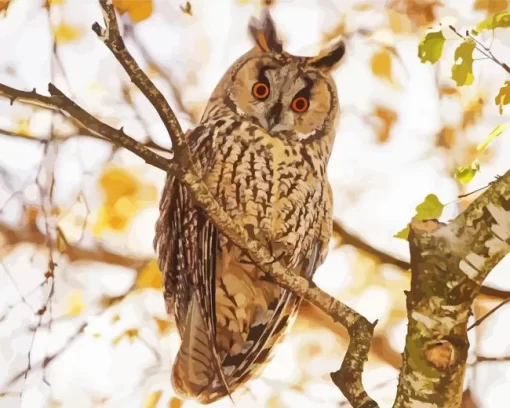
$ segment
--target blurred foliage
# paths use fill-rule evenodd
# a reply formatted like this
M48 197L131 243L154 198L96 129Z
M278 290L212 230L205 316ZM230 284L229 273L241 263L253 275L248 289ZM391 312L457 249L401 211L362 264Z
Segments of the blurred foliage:
M113 4L121 14L126 13L130 16L133 22L140 22L150 17L153 11L153 0L113 0Z
M140 210L157 201L158 195L156 187L152 185L145 184L140 177L132 171L122 167L116 166L107 166L104 170L99 180L99 186L104 198L104 205L99 209L98 219L94 229L94 233L99 235L106 230L108 231L123 232L129 227L132 219Z
M486 58L490 59L499 65L510 74L510 67L504 63L500 62L484 44L475 38L483 31L510 27L510 12L506 11L492 14L477 25L475 29L466 32L465 36L460 33L451 25L447 27L463 40L456 48L454 54L454 62L451 68L451 77L458 87L473 85L475 78L473 73L474 55L475 50ZM507 129L506 124L500 124L490 133L485 142L476 147L475 157L469 164L458 166L455 170L455 177L461 184L469 184L481 169L478 153L485 151L490 143ZM441 59L446 39L443 33L444 28L440 27L440 30L427 33L419 44L418 55L423 63L428 62L435 64ZM486 100L481 97L477 97L468 105L463 116L461 127L464 131L468 126L473 125L481 115ZM509 81L505 81L494 100L499 109L499 113L503 115L503 105L510 103L510 90ZM490 12L496 12L507 5L506 0L490 2L477 1L473 7L477 10L486 10ZM455 129L450 126L445 126L442 130L440 136L440 145L445 146L451 145L456 133Z

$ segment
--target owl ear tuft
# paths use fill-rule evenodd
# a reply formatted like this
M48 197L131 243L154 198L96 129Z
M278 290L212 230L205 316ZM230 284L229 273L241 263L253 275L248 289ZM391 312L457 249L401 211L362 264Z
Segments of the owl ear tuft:
M250 19L249 28L250 32L258 47L265 52L276 52L281 53L283 50L282 43L277 34L274 23L268 9L266 8L262 11L262 16L260 21L254 18Z
M343 40L341 40L332 46L324 50L317 56L310 59L309 64L322 71L328 72L335 68L342 59L345 53L345 44Z

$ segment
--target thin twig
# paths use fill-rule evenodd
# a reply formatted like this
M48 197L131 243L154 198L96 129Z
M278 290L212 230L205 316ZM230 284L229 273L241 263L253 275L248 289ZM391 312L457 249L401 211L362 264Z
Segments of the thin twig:
M0 83L0 95L9 99L12 105L16 101L49 109L58 110L65 113L82 127L87 129L94 134L129 150L146 161L147 163L163 170L168 170L169 166L168 160L148 149L131 137L126 134L122 128L118 130L97 119L79 106L65 95L56 87L50 83L48 89L51 96L41 95L34 90L30 91L24 91L13 88Z
M478 326L485 320L507 303L510 302L510 296L503 301L495 307L488 312L483 316L472 324L472 325L468 327L468 331Z
M454 26L450 25L448 27L458 36L465 41L467 37L468 38L474 41L476 49L486 57L494 62L500 66L508 73L510 73L510 66L505 63L500 61L497 57L495 57L491 50L476 39L468 32L465 36L458 32Z
M20 379L25 377L31 369L35 368L39 368L44 369L56 358L60 356L63 352L71 346L78 337L84 330L88 323L82 323L77 329L69 338L65 344L53 353L47 356L36 364L37 365L29 366L27 368L11 377L6 381L5 386L8 387L12 385Z
M53 138L53 142L64 142L74 137L85 136L111 143L109 139L94 133L83 127L78 127L74 133L68 134L56 134ZM3 128L0 128L0 136L27 140L43 144L48 142L49 136L44 137L40 137L25 133ZM140 144L146 147L156 151L164 152L173 157L173 150L160 146L152 141L148 141Z

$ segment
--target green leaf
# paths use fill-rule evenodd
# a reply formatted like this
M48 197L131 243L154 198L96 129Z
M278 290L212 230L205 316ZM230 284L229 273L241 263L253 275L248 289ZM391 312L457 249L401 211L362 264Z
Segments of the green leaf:
M455 176L462 184L466 184L469 183L480 170L480 168L478 160L474 160L472 164L468 166L458 166L455 172Z
M441 203L438 198L435 194L430 194L425 197L423 202L419 204L416 208L416 213L413 219L420 220L435 219L439 219L442 213L445 205ZM408 239L409 229L409 223L408 226L394 235L394 237L406 240Z
M501 135L509 126L510 128L510 122L505 122L507 123L500 124L495 127L490 133L484 142L480 144L475 149L479 152L481 152L486 149L489 144L497 137Z
M504 86L500 88L498 95L495 98L495 102L499 107L499 111L501 115L503 112L503 105L510 104L510 81L506 81Z
M502 12L494 14L490 16L486 19L479 23L474 30L472 30L473 34L477 34L485 30L492 30L498 28L506 28L510 27L510 11L505 11L507 12Z
M456 82L457 86L471 85L474 80L474 76L472 71L473 63L473 58L472 54L477 44L471 39L467 39L455 50L454 59L454 63L452 67L452 79Z
M445 38L441 30L436 32L429 32L420 43L418 50L418 55L422 63L429 62L433 64L437 62L441 56L445 42Z
M480 170L480 167L478 159L475 159L470 165L466 166L460 166L456 169L455 173L455 177L463 184L469 183ZM502 134L506 129L510 127L510 121L496 126L489 134L484 142L483 142L476 147L477 152L483 152L494 139Z
M432 194L428 194L424 201L416 207L417 214L414 218L418 220L435 219L440 218L444 208L444 204L441 203L436 195Z
M402 240L406 240L408 239L409 231L409 226L406 226L405 228L400 231L396 234L394 236L395 238L404 239Z

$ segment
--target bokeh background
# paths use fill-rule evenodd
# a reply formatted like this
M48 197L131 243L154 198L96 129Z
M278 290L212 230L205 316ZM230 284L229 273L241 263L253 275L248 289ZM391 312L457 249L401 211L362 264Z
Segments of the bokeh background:
M510 9L508 0L279 0L269 1L247 0L113 0L121 13L121 26L128 48L173 106L184 130L195 126L212 89L229 65L252 46L247 29L249 18L260 14L261 7L269 6L286 49L294 54L313 55L332 39L347 35L347 55L334 75L339 91L342 112L329 171L335 198L335 234L328 259L315 275L316 284L372 320L378 319L371 354L363 376L366 389L384 407L392 406L406 331L405 290L409 288L408 243L393 236L405 226L427 194L435 194L445 206L442 221L456 216L477 196L457 197L485 186L510 168L510 134L503 134L481 154L474 149L496 125L509 121L509 107L500 112L493 99L510 76L500 66L475 51L473 86L457 87L450 74L455 50L461 41L447 26L452 23L462 34L492 13ZM94 137L58 113L0 99L0 408L195 407L197 403L176 398L169 381L171 364L180 340L164 309L160 277L152 245L158 203L165 175L125 150ZM92 31L92 22L104 23L96 0L0 0L0 82L21 89L35 89L45 94L50 81L94 115L165 155L171 145L157 114ZM294 326L261 376L233 395L238 407L349 407L344 397L328 378L339 367L348 343L348 334L311 306L304 305ZM504 306L470 331L471 348L463 407L507 408L510 385L510 306ZM507 257L491 274L474 306L474 322L510 296L510 261ZM435 65L420 63L417 46L429 28L441 25L447 40L442 59ZM509 28L484 32L479 38L500 59L510 63L510 32ZM470 163L478 158L482 170L466 185L454 178L455 168ZM227 398L210 406L216 408L234 406Z

